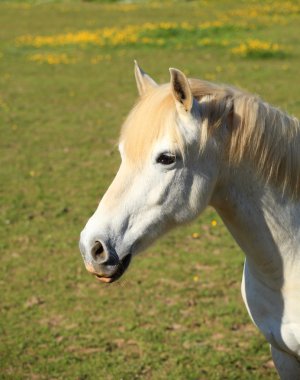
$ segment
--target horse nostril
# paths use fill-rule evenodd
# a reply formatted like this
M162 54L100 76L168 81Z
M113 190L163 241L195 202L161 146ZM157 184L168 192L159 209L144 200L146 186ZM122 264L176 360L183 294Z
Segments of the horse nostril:
M98 241L96 241L95 244L92 249L91 254L93 258L95 261L96 262L100 264L106 262L108 257L108 256L104 249L102 244Z

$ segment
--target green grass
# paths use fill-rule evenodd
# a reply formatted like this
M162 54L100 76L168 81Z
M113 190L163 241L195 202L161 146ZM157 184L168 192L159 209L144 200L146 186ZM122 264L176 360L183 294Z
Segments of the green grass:
M111 181L120 161L116 146L120 125L137 97L133 74L134 58L159 82L169 81L168 67L178 67L191 76L237 85L262 96L266 100L299 117L300 108L298 80L300 45L299 21L300 3L223 0L219 2L172 2L120 5L101 2L0 2L0 103L1 185L0 276L1 306L0 329L0 379L156 379L275 379L275 372L271 365L268 346L249 320L240 295L243 256L214 211L209 209L193 223L171 232L134 260L128 272L119 282L109 286L102 286L86 273L78 249L79 233ZM142 25L146 23L173 22L176 29L167 31L158 28L152 32L139 36L163 39L163 44L136 42L101 46L84 42L73 45L35 47L31 45L21 45L16 42L20 36L51 36L84 30L93 31L107 27L124 28L128 25ZM232 53L231 49L250 39L279 44L285 53L268 57L260 53L244 57ZM30 60L34 54L66 55L69 63L51 64ZM212 26L205 31L205 36L199 35L198 24L217 20L224 22L221 28ZM186 21L194 28L194 32L186 31L179 25ZM192 239L193 232L199 233L199 239ZM215 228L210 225L214 218L218 223ZM259 13L251 15L251 8Z

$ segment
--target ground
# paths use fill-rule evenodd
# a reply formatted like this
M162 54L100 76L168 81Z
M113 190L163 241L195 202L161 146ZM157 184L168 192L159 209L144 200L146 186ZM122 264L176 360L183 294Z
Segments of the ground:
M116 145L121 124L134 103L137 95L133 74L134 59L159 82L169 81L168 67L177 67L190 76L218 82L229 83L260 95L269 102L299 117L300 1L197 1L117 3L68 1L0 2L0 128L1 134L0 282L1 300L0 379L105 379L109 380L160 379L212 380L221 379L276 379L267 344L248 318L240 295L243 255L214 211L209 209L193 223L171 232L134 260L126 275L116 284L101 285L85 271L78 249L79 233L112 179L120 161Z

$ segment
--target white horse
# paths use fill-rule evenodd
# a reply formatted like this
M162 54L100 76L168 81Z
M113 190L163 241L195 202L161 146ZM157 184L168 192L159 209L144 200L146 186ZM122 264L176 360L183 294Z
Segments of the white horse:
M242 284L242 296L251 318L270 344L274 362L281 379L287 380L300 379L300 128L298 120L265 103L257 97L228 86L221 86L194 79L187 79L183 73L176 69L170 69L171 77L170 84L158 85L135 64L135 74L140 98L123 125L119 146L122 162L117 175L81 234L80 247L87 270L95 275L103 282L113 282L124 273L132 257L169 229L196 218L209 203L216 209L231 233L246 255Z

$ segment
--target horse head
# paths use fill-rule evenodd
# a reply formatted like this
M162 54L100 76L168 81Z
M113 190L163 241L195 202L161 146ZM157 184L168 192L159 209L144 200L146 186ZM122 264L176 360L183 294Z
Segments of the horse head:
M183 73L176 69L170 69L171 79L169 84L158 85L135 63L135 75L140 98L128 116L121 130L119 149L122 161L119 170L96 210L81 233L80 248L87 270L96 275L102 282L112 282L119 278L127 269L132 257L149 245L162 234L175 226L192 220L206 207L209 202L218 177L220 158L217 144L214 138L210 138L204 147L200 147L201 121L200 103L193 96L189 81Z

